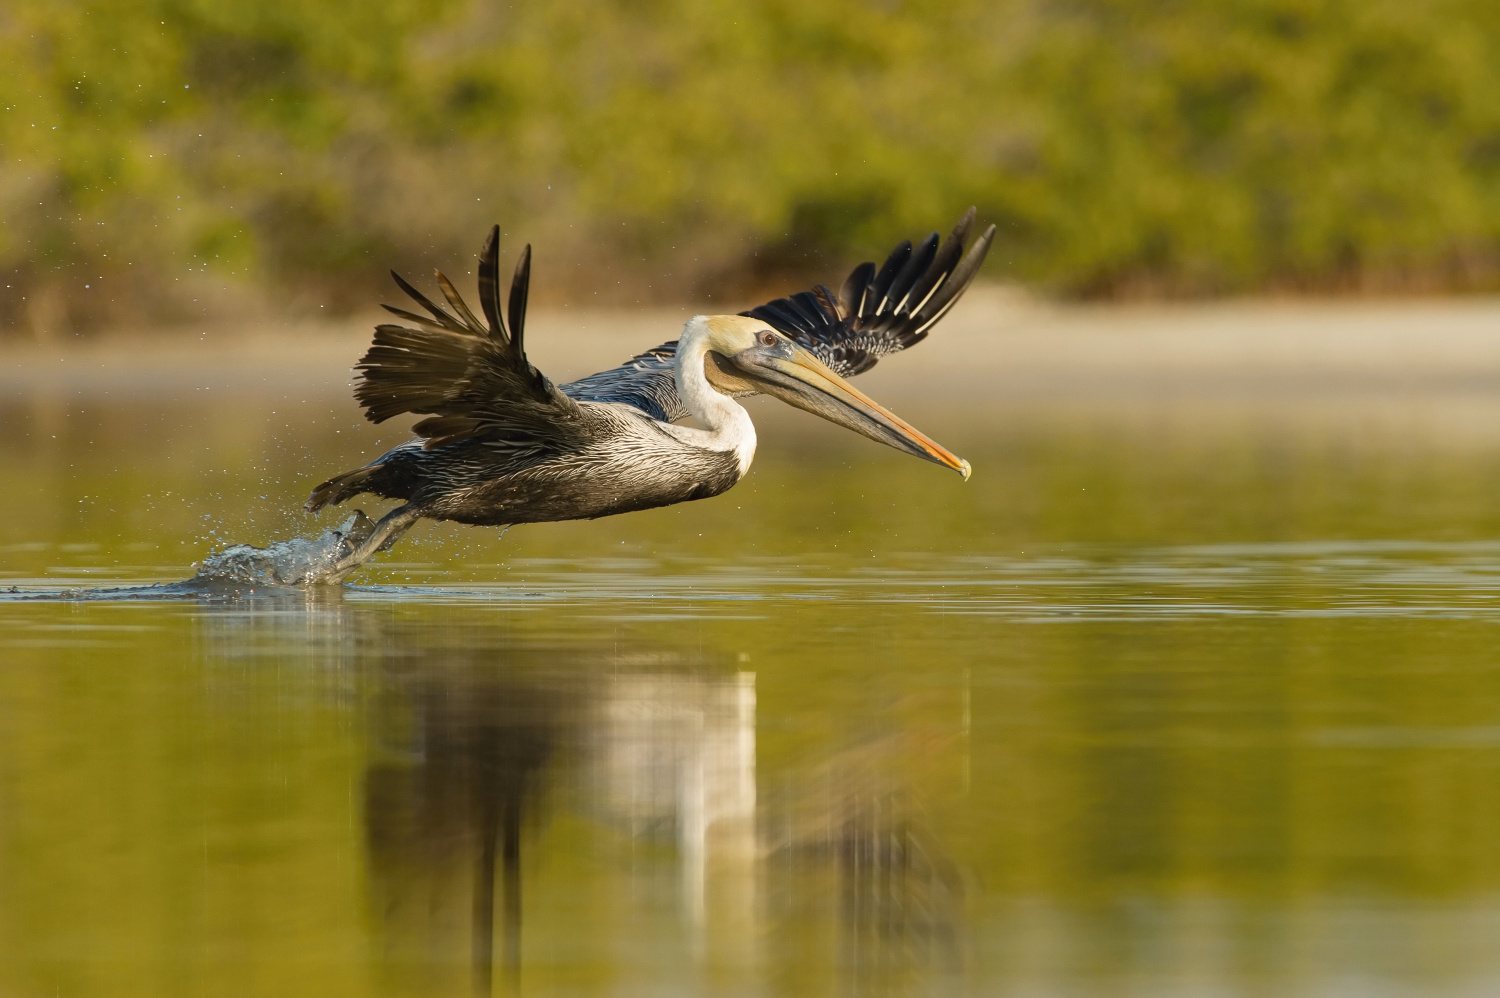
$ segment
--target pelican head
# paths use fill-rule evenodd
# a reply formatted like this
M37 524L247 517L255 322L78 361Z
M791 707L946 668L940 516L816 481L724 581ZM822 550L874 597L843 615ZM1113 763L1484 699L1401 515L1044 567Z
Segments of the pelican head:
M952 468L968 480L970 465L855 388L802 347L761 320L744 316L709 316L702 320L707 328L705 374L711 386L726 396L759 391L906 453Z

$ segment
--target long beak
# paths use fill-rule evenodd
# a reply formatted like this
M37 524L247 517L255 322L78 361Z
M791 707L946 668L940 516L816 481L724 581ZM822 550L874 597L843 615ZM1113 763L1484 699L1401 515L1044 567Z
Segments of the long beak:
M855 388L806 350L791 344L781 344L775 355L751 350L735 356L735 365L750 376L757 388L790 404L894 448L956 470L967 480L971 472L970 465Z

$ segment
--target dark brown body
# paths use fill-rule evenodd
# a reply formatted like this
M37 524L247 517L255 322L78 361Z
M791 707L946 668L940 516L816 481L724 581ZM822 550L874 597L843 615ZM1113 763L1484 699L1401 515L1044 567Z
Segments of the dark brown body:
M615 418L612 432L579 449L560 453L516 453L502 442L473 439L428 451L418 439L392 450L368 466L336 477L318 488L313 501L319 506L364 492L408 502L423 517L486 526L594 518L717 496L737 483L745 471L736 452L708 450L685 443L656 421L632 411Z

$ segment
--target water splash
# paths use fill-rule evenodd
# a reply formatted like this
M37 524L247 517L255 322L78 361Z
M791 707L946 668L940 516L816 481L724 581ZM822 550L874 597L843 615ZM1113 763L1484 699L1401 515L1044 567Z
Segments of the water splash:
M298 537L274 542L263 548L244 544L235 545L207 556L198 568L196 579L201 581L245 583L264 586L287 586L339 581L344 573L335 574L335 567L370 534L374 524L363 512L357 511L339 526L315 537Z

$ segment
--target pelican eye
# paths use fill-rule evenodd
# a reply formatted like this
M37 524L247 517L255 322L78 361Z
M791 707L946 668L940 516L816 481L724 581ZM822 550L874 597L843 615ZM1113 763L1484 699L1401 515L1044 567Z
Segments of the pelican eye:
M760 343L764 346L771 346L777 344L777 338L773 332L766 330L760 333L758 337Z

